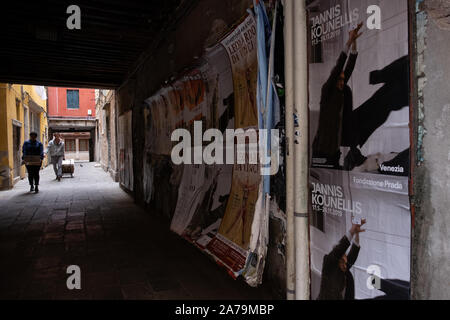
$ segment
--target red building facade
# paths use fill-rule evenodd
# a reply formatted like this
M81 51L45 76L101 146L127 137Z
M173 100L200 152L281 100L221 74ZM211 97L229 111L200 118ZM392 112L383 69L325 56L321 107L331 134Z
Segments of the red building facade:
M65 155L66 159L72 159L76 161L94 161L95 155L95 149L96 107L96 102L95 89L67 88L48 87L48 108L49 130L49 139L52 139L54 133L60 133L65 143Z
M48 87L48 113L49 117L82 118L95 118L95 107L96 103L95 98L95 89L67 88Z

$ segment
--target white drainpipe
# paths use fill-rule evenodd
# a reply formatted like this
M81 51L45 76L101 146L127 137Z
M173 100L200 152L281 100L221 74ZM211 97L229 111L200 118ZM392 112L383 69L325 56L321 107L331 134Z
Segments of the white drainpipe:
M286 296L287 300L295 300L295 249L294 206L294 85L293 62L293 55L294 49L293 34L294 26L293 21L294 15L293 0L285 0L284 12L285 18L284 22L285 64L285 84L286 106L285 122L286 130L286 220L287 218L286 227L286 281L287 289Z
M308 100L308 81L307 77L308 73L307 48L307 26L305 1L293 1L294 25L294 112L296 116L296 124L294 130L294 191L295 241L295 282L296 300L310 300L310 277L309 254L309 234L308 211L308 202L309 192L308 188L309 172L309 133Z

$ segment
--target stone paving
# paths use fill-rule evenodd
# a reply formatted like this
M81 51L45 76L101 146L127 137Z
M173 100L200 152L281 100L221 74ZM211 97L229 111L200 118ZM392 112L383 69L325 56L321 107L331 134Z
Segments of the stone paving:
M208 257L188 243L169 231L169 223L134 204L132 198L100 168L93 163L77 163L74 178L67 177L60 182L56 181L51 167L41 171L40 194L29 193L27 179L19 182L12 190L0 192L0 299L190 299L271 299L270 289L265 286L257 289L248 287L243 281L232 279ZM66 281L69 276L66 272L69 265L78 265L81 269L81 290L67 290Z

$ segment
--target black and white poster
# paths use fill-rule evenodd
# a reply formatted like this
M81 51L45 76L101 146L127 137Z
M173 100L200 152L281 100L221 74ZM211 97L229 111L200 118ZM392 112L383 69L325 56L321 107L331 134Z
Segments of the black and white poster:
M404 299L409 298L411 220L409 198L409 162L410 158L409 103L409 53L407 1L322 0L308 1L309 61L309 92L311 175L310 180L311 195L310 222L311 254L312 299L334 300L343 299Z

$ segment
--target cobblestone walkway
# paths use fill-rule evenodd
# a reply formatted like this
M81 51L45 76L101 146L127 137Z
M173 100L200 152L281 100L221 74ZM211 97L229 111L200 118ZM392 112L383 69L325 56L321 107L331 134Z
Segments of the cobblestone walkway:
M0 192L0 299L271 299L268 288L251 289L242 281L234 281L210 259L188 243L169 231L168 223L135 205L130 197L101 169L91 164L76 164L75 178L64 178L61 182L57 182L50 167L41 172L40 194L29 194L27 180L20 181L12 190ZM78 265L81 269L81 290L69 291L66 286L67 275L66 270L69 265Z

